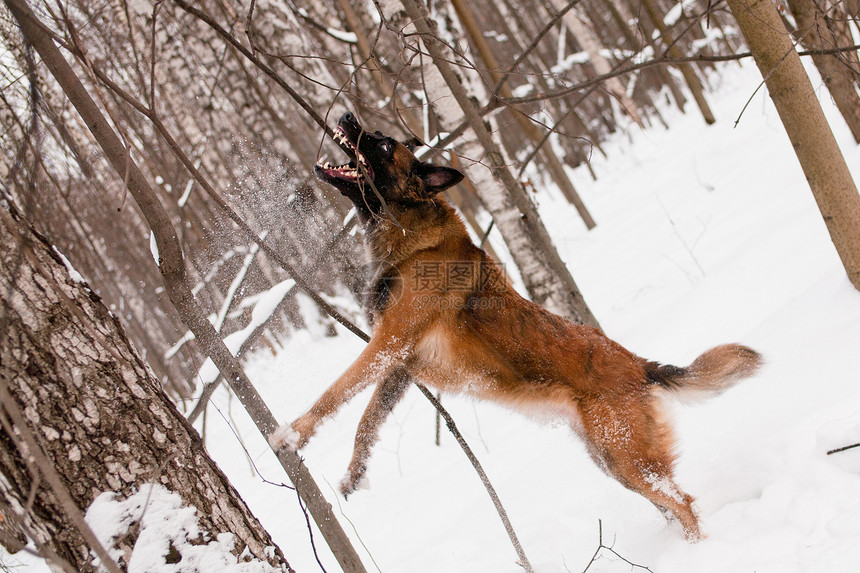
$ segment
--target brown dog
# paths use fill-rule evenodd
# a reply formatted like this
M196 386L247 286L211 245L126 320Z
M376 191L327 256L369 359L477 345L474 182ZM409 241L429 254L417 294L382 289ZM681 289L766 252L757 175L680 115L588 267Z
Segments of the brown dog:
M663 365L636 356L594 328L578 325L555 315L518 295L496 263L481 249L473 245L460 218L440 193L464 177L455 169L423 163L412 154L412 147L376 132L365 132L352 114L346 112L340 120L335 139L353 161L343 166L315 165L316 177L336 187L355 204L365 231L365 240L376 269L369 303L373 317L373 337L358 358L304 415L269 438L275 448L288 444L298 448L307 443L319 423L371 383L377 386L356 433L354 453L340 492L350 494L364 474L371 447L377 439L379 427L414 379L446 392L464 392L526 411L540 411L565 418L583 439L597 464L628 488L643 495L668 516L676 516L690 541L701 537L691 497L678 488L671 473L674 459L672 430L660 411L660 395L668 392L691 395L714 395L756 370L762 361L758 352L737 344L719 346L704 353L686 368Z

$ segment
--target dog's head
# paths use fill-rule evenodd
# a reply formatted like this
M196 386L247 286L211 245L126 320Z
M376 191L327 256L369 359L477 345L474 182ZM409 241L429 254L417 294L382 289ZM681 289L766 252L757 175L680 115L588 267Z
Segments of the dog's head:
M340 119L334 134L334 139L351 160L346 164L335 166L325 162L318 162L314 168L316 176L321 180L332 185L353 202L359 210L377 214L382 208L382 204L399 204L407 208L432 200L434 195L460 182L463 178L463 174L452 168L434 165L420 161L413 154L414 147L421 144L415 140L403 143L381 133L364 131L353 114L347 111Z

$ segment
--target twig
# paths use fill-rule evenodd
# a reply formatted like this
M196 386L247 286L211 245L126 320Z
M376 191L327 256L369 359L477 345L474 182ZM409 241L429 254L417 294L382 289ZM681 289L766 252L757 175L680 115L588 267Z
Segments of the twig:
M662 57L625 66L627 60L608 73L599 75L579 83L561 89L523 97L506 99L494 97L478 110L478 115L484 117L504 106L512 107L517 105L540 102L565 97L574 92L594 87L611 78L632 73L644 69L660 65L671 65L683 63L723 62L736 61L752 57L750 51L737 54L709 56L699 55L681 58L670 58ZM442 150L463 135L469 127L469 121L465 119L433 147L434 150ZM820 50L806 50L798 52L800 56L827 55L849 52L855 52L860 50L860 45Z
M851 449L860 447L860 443L856 443L851 445L845 446L827 451L826 454L829 455L846 451Z
M436 410L435 417L435 438L434 442L437 447L441 445L441 415L439 411L440 410ZM437 400L441 403L441 393L437 391L436 396Z
M481 238L479 245L480 248L483 248L487 241L492 230L495 225L495 220L493 217L490 221Z
M290 95L290 96L329 136L333 136L333 131L311 105L268 65L263 62L253 53L244 46L231 34L217 23L206 13L183 0L173 0L178 6L207 25L253 63Z
M517 174L518 179L522 176L527 167L537 154L549 138L558 128L561 124L577 107L581 103L594 91L599 87L596 85L589 88L574 102L569 105L567 110L544 135L541 140L537 143L523 162Z
M150 107L155 113L156 107L156 83L155 79L156 65L157 37L156 28L158 15L164 0L157 0L153 6L151 18L151 51L150 74L150 88L149 92L150 102Z
M275 250L238 215L200 172L163 123L158 115L116 84L98 67L94 65L90 67L97 78L151 121L153 125L177 157L209 196L229 219L234 222L245 237L258 245L262 251L280 266L296 281L296 285L316 303L318 307L355 334L366 341L370 338L352 322L329 304L305 281L303 277L279 252Z
M163 461L152 471L151 471L148 479L144 483L150 482L150 487L148 492L141 512L136 521L141 524L149 506L154 488L152 486L157 480L160 475L171 461L177 456L177 452L175 451L164 457Z
M630 73L658 65L671 65L683 63L720 62L735 61L752 57L751 52L744 52L737 54L709 56L700 55L678 58L669 58L663 57L634 64L624 67L620 66L610 72L596 76L588 80L560 89L529 96L502 100L493 109L502 103L506 105L514 105L544 101L564 97L575 91L601 83L610 78ZM822 50L808 50L797 52L800 56L823 55L829 55L846 52L855 52L860 50L860 44L851 46ZM492 110L483 111L481 113L486 113Z
M789 35L791 46L780 59L763 78L746 102L734 123L735 129L739 124L741 118L759 90L766 85L766 83L777 70L780 66L792 52L796 51L797 46L803 41L804 37L812 32L813 28L812 26L802 34L795 38ZM807 53L811 55L819 55L816 53L824 50L808 50ZM848 48L856 51L860 46L856 45ZM836 48L835 53L841 52L842 48ZM797 52L801 55L805 55L804 52Z
M597 560L599 559L601 551L605 550L611 553L632 567L651 572L649 567L635 563L622 556L610 546L605 545L603 539L602 520L598 520L599 530L599 544L594 554L582 573L586 573Z
M702 275L702 277L706 276L706 273L692 249L678 230L675 223L668 210L658 195L657 197L657 202L661 207L676 237L688 253Z
M278 483L270 480L263 476L250 453L235 428L236 424L228 419L217 405L213 405L213 406L236 439L240 446L243 450L251 465L253 470L263 483L265 484L296 491L296 488L282 482Z
M333 34L331 28L313 19L307 11L296 7L293 2L289 2L289 6L292 13L301 19L312 27L316 29L337 41L352 45L356 44L357 40L348 39L343 37L343 35Z
M555 27L564 16L568 12L574 8L581 0L572 0L552 18L546 24L542 30L537 33L530 43L516 59L510 65L503 73L501 78L492 89L492 94L497 97L503 85L507 80L508 76L514 72L522 61L534 50L535 50L545 35Z
M21 127L23 137L16 151L7 176L10 182L10 186L16 182L18 171L24 169L24 163L26 159L26 148L30 148L33 154L34 164L39 156L38 146L33 143L39 132L39 120L38 107L40 98L38 78L36 71L36 66L32 51L32 47L25 39L24 54L27 70L20 78L27 77L29 82L30 116L27 128ZM22 185L26 201L30 201L36 196L34 192L36 169L32 168L27 170L28 174L27 186ZM8 198L9 202L13 203L11 193ZM4 190L3 197L8 194Z
M346 515L341 504L340 497L334 487L325 479L327 485L332 492L337 505L339 514L349 523L357 539L367 553L371 561L379 572L382 573L382 571L369 548L365 543L353 521Z
M304 505L302 498L298 491L296 491L299 506L305 518L307 528L313 554L318 565L323 572L324 573L328 573L321 561L319 556L314 538L313 530L308 513Z

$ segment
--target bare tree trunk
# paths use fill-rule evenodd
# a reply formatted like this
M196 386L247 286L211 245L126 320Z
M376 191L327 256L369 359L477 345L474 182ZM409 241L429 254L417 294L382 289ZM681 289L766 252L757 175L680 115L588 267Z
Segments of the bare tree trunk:
M112 492L128 498L147 483L156 483L181 496L183 504L198 509L196 514L207 541L224 532L235 535L234 555L247 550L257 559L291 571L283 555L207 453L196 431L189 425L161 389L118 322L86 284L76 281L48 242L5 208L0 211L0 316L3 340L0 346L0 384L25 416L29 430L65 485L78 509L84 512L101 492ZM0 497L11 507L28 509L15 518L34 539L80 571L95 571L90 547L72 521L56 493L29 467L18 438L24 429L17 426L10 435L7 426L0 430ZM117 540L114 548L126 553L125 566L137 540L136 533ZM7 402L3 419L14 419Z
M662 49L651 35L645 36L642 27L641 19L634 19L625 0L605 0L623 33L630 47L637 52L641 51L643 46L650 46L654 51L654 55L658 58L662 57ZM668 68L661 66L657 66L653 73L659 78L659 82L667 87L676 106L683 112L687 101L686 97ZM635 24L637 30L643 35L641 42L638 34L631 32L629 28Z
M542 158L552 178L568 201L575 206L588 230L595 228L596 224L588 210L572 183L556 153L547 145L542 145L540 152ZM476 45L479 55L487 68L494 83L498 83L503 78L497 60L490 49L482 32L478 27L473 15L465 0L450 0L468 34ZM535 145L541 145L544 138L530 118L525 115L513 110L514 116L518 126ZM505 98L512 98L512 93L509 83L505 81L501 84L500 95Z
M444 52L429 19L421 6L414 0L402 0L406 18L414 23L433 62L425 71L425 88L430 93L432 102L450 102L445 112L436 116L455 125L463 118L467 120L477 139L459 149L466 157L474 159L483 157L487 164L475 162L465 169L499 228L518 267L530 296L536 302L563 316L582 323L597 326L597 322L556 250L531 200L514 177L498 145L477 110L466 89L448 61L452 56ZM387 5L386 16L400 11L392 4Z
M579 15L580 6L576 6L565 13L563 17L563 22L582 47L588 54L592 64L598 75L611 73L611 66L606 58L601 53L601 46L598 39ZM641 127L643 124L637 106L627 94L621 82L616 76L606 81L607 90L618 100L622 110L626 113ZM552 0L553 7L560 12L564 8L565 4L564 0Z
M832 240L853 285L860 290L860 196L841 152L824 115L813 88L774 4L769 0L728 0L728 4L766 81L767 87L800 163L826 224Z
M709 125L715 123L715 119L707 101L704 96L704 88L691 64L687 63L681 63L676 66L681 72L694 99L705 121ZM661 34L662 41L667 47L667 54L673 58L682 58L684 55L678 47L673 36L666 26L654 0L642 0L642 4L653 24Z
M812 58L837 107L847 124L856 142L860 144L860 98L855 87L852 71L848 64L835 54L813 54ZM843 39L842 35L833 34L828 25L831 21L830 15L824 14L812 0L787 0L797 25L798 40L806 49L819 50L850 45L838 41ZM850 41L850 31L846 37Z

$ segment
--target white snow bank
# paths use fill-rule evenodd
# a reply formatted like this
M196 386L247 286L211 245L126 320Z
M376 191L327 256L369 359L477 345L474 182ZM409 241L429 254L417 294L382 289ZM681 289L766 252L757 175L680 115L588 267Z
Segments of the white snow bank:
M233 534L220 533L215 540L199 528L195 507L183 506L181 497L158 484L146 484L136 493L122 501L114 492L104 492L95 499L87 511L85 518L97 537L116 561L124 559L129 573L266 573L282 571L243 553L242 561L231 553L235 546ZM124 538L135 524L140 527L130 556L113 547L114 542ZM178 559L174 564L166 562Z

